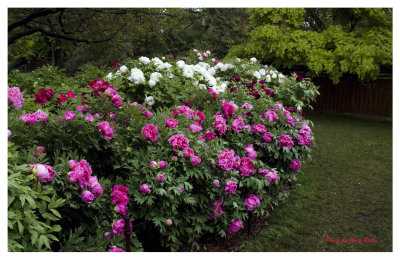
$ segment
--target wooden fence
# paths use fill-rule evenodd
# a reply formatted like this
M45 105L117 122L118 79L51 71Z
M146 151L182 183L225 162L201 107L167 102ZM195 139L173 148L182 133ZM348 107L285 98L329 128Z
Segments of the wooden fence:
M316 111L322 111L340 113L347 113L387 117L392 117L392 79L378 79L377 81L367 84L363 84L354 79L342 79L336 86L327 78L317 78L312 80L315 84L320 86L319 90L320 94L312 105Z

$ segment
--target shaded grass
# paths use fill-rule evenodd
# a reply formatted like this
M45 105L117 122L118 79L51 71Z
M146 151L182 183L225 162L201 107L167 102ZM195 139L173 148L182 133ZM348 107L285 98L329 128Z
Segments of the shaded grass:
M269 226L252 241L245 243L243 251L392 251L392 122L378 119L361 118L349 116L313 113L308 116L315 124L314 130L317 146L313 151L313 160L304 165L302 169L304 174L300 176L296 187L286 201L280 204L269 220ZM326 241L327 237L338 239L346 238L348 242L332 243ZM364 238L377 238L377 243L364 243ZM351 237L358 239L362 239L360 243L349 242Z

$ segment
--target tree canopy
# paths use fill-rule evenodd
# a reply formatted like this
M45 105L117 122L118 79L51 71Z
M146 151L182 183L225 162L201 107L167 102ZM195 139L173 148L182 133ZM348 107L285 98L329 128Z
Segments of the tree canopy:
M274 64L279 67L291 67L295 65L303 65L307 67L309 76L316 76L323 72L328 74L335 84L346 73L357 75L359 79L364 81L373 80L378 76L382 65L392 66L392 9L372 8L264 8L260 9L248 9L249 20L248 37L245 43L234 46L230 50L228 56L243 56L254 55L265 62Z

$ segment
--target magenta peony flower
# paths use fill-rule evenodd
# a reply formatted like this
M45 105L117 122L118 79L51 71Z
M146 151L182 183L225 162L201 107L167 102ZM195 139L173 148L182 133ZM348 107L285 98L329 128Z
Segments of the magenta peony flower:
M24 103L23 92L21 92L19 87L11 87L13 88L8 87L8 100L14 107L18 109L21 108L23 103Z
M101 196L103 193L103 189L96 176L90 176L89 179L89 186L92 192L93 192L95 196Z
M231 194L235 194L237 189L237 183L233 181L229 180L226 182L225 191Z
M222 169L226 171L232 170L234 168L235 160L235 154L234 150L230 150L226 149L225 151L219 153L218 157L218 161L216 163L217 166Z
M209 95L214 96L215 99L219 98L219 96L217 92L216 92L211 88L208 89Z
M202 137L197 137L197 139L203 142L205 142L205 139Z
M150 168L155 169L159 168L158 167L158 166L157 162L153 161L149 161L151 162L149 164Z
M221 100L222 104L222 108L225 118L229 118L230 116L234 114L235 110L239 108L238 107L233 101L227 102L223 100Z
M143 117L144 116L147 118L154 116L153 115L151 111L146 111L143 113Z
M77 163L76 161L72 160L69 161L69 165L70 167L73 171L68 174L69 178L70 183L78 182L78 185L82 188L83 188L88 185L90 185L90 179L92 171L90 166L87 162L86 160L82 159L81 161Z
M31 168L32 168L32 172L36 175L36 177L40 179L40 181L38 182L43 183L48 182L55 177L56 174L55 173L52 166L51 166L38 163L34 164L28 166Z
M178 111L186 117L188 118L192 118L194 116L194 112L190 107L186 106L177 106Z
M172 110L170 111L173 115L178 116L179 114L178 110Z
M213 125L214 127L217 131L219 135L222 135L226 133L227 127L225 118L221 115L217 113L215 116L215 121Z
M292 160L290 164L290 167L291 171L295 172L299 170L300 170L301 166L301 162L298 160Z
M239 171L240 171L242 176L248 176L255 173L254 170L254 165L251 160L251 159L247 157L243 157L240 161Z
M36 157L37 157L42 154L44 153L45 148L42 146L37 146L36 152L34 151L31 152L32 155Z
M184 187L183 186L179 186L179 189L182 193L184 191Z
M231 235L232 235L239 231L242 227L243 223L239 220L235 220L228 229L227 232Z
M202 125L203 121L204 123L205 117L204 112L203 114L200 110L196 110L193 116L192 122L193 121L198 123L198 125Z
M129 191L129 190L126 186L122 185L115 185L112 190L111 195L112 198L113 196L112 203L113 205L117 203L124 204L128 204L129 200L129 195L128 197Z
M235 132L240 132L244 127L244 123L242 117L243 116L239 116L234 118L231 124L232 130Z
M157 136L158 132L157 127L152 124L147 124L142 128L141 135L142 133L145 137L147 139L151 141L157 141Z
M9 129L8 132L8 139L12 134L12 133Z
M145 184L142 184L140 188L140 189L143 193L147 194L151 193L151 189L150 189L149 185Z
M115 236L119 236L120 235L124 236L125 230L125 221L124 219L120 219L115 221L112 227L113 231L113 233ZM130 227L129 233L132 232L132 223L129 219Z
M75 119L75 117L76 117L74 112L70 111L67 111L64 116L64 118L66 121Z
M244 126L244 130L245 129L249 132L250 132L252 128L250 124L248 124Z
M285 134L282 135L278 137L280 138L278 142L278 143L280 147L285 147L289 148L293 146L294 144L290 136Z
M167 162L165 161L159 161L159 164L158 162L160 169L165 169L167 164Z
M246 103L242 105L241 108L241 109L246 110L248 110L250 113L252 111L253 107L254 106L248 103Z
M162 182L164 180L165 176L162 174L158 174L157 177L156 177L159 182Z
M197 156L192 156L191 159L191 163L195 166L196 166L201 163L201 158Z
M195 132L199 132L202 131L202 127L199 125L195 124L191 124L189 128L191 130Z
M272 112L269 108L266 113L262 115L261 114L261 118L268 118L268 120L270 123L274 122L274 121L279 119L277 114L273 111Z
M252 211L257 207L260 205L260 201L262 198L262 197L252 194L250 194L244 201L244 202L246 206L246 210L248 211Z
M212 140L216 139L216 134L214 132L207 130L204 134L205 138L208 140Z
M92 122L94 119L94 117L90 114L88 114L85 119L89 122Z
M166 127L170 128L174 128L178 126L178 120L176 120L168 117L167 116L166 121L165 123Z
M178 158L175 156L173 156L172 159L173 161L177 161Z
M265 142L270 143L272 140L272 136L271 132L265 132L265 133L262 137Z
M109 238L111 238L111 236L110 232L106 232L105 234L104 232L104 237Z
M273 184L278 181L279 181L280 178L278 177L276 172L268 171L265 176L269 177L268 178L268 182L271 184Z
M98 130L104 135L102 136L108 139L112 139L114 137L114 133L115 128L110 125L107 121L103 121L103 122L97 124Z
M214 210L210 212L210 217L211 219L215 219L220 216L224 213L221 207L222 203L223 205L223 201L221 198L216 204L212 204L210 205L213 209Z
M257 125L253 125L253 132L256 133L261 133L261 134L265 132L266 131L265 129L265 125L259 124L255 124Z
M119 205L118 203L116 207L115 205L115 212L125 217L127 214L127 209L128 209L126 204L124 204L120 203Z
M85 203L91 204L95 197L94 194L87 190L83 190L85 191L82 191L81 195L82 199Z
M248 157L252 160L256 158L257 156L257 154L253 147L253 144L246 146L245 149L246 152Z
M181 149L185 149L189 147L189 140L182 134L178 134L171 136L168 140L168 141L172 146L174 150Z
M115 246L114 246L110 248L109 251L110 252L126 252L124 250Z
M166 223L167 226L172 226L173 224L171 220L167 220Z

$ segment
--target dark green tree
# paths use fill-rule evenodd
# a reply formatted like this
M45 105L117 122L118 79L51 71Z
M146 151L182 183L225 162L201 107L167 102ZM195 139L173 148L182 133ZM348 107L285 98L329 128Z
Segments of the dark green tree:
M262 9L248 9L249 19L249 33L247 41L243 44L237 45L230 49L228 56L245 56L254 55L264 62L273 64L277 66L290 68L294 65L303 65L307 67L309 76L316 76L323 72L327 74L336 84L345 73L357 75L360 80L367 81L376 79L380 72L380 66L392 66L392 9L372 8L301 8L264 8Z

